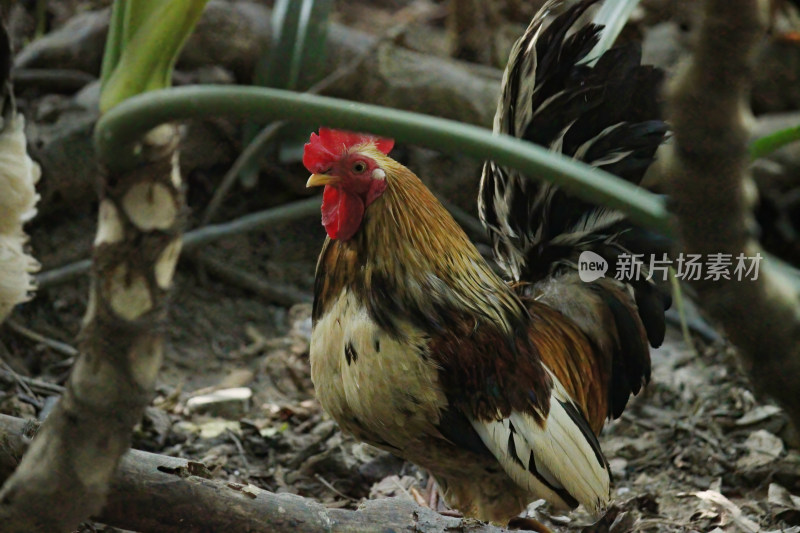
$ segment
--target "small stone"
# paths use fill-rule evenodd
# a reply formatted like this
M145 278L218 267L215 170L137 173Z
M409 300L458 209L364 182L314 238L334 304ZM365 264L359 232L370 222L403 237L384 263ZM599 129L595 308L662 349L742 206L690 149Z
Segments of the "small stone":
M237 419L243 416L250 408L250 402L252 395L252 390L247 387L237 387L235 388L223 389L190 398L186 404L187 410L191 413L201 413L233 419Z
M228 420L214 419L198 425L197 429L200 439L213 439L230 431L238 435L240 432L240 427L238 422ZM209 455L213 456L214 447L208 453L203 462L207 461Z

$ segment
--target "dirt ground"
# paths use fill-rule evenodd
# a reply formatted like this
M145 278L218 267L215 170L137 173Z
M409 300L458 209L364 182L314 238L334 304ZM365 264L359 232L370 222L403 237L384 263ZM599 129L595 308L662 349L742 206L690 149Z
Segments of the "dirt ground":
M411 464L343 435L315 400L309 373L310 300L315 260L324 235L317 215L296 222L279 224L202 247L202 255L234 269L298 291L302 303L279 305L249 285L216 273L195 256L183 258L178 271L167 331L168 346L156 396L134 438L134 448L202 461L217 479L253 484L275 492L289 492L318 500L328 506L354 508L367 498L426 496L427 474ZM641 532L645 531L800 532L800 451L789 446L800 441L780 409L755 397L730 345L696 321L690 347L674 323L663 347L653 351L653 381L602 434L601 443L612 468L614 504L607 516L594 526L580 509L570 514L552 513L543 502L533 502L527 512L556 531ZM83 276L43 289L0 328L0 413L23 417L46 417L68 374L86 301L88 281ZM94 200L79 205L48 209L30 225L32 248L46 271L88 257L94 230ZM234 190L217 218L227 220L299 197L306 176L297 164L263 163L261 179L251 191ZM379 2L338 3L335 19L375 33L394 23L391 14L411 2L387 0ZM188 225L194 225L233 156L228 154L212 166L195 165L190 181ZM645 2L638 33L651 40L660 32L684 32L680 2ZM54 120L48 109L63 115L74 104L73 95L39 90L19 95L35 126L44 128ZM781 235L769 234L791 260L796 246L791 222L794 203L778 205ZM474 214L473 195L477 173L459 184L443 184L445 196ZM101 2L74 1L51 8L53 28ZM197 405L197 400L216 391L243 387L253 395L246 400ZM410 46L432 46L439 55L447 48L443 20L432 19L439 39L422 41L409 31ZM451 168L459 163L412 149L405 157L434 168ZM761 104L773 112L797 111L790 97L778 98L764 88ZM671 48L652 46L645 51L658 62L669 63L676 45ZM770 166L771 188L774 197L784 198L785 186ZM115 531L100 524L86 524L84 531ZM220 136L232 137L230 124L219 125Z

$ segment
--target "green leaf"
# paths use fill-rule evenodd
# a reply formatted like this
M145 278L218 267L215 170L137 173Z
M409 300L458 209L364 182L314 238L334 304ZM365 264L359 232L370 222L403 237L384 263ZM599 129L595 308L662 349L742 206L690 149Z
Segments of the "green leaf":
M275 5L271 19L273 36L269 52L266 56L266 60L257 71L255 80L256 85L290 89L294 87L291 78L291 65L294 54L298 31L298 24L304 0L278 0Z
M136 32L146 25L148 17L162 4L175 3L176 0L168 0L165 2L162 0L125 0L124 27L122 42L123 48L127 46L133 39ZM177 4L182 2L185 0L177 0Z
M307 88L320 77L324 64L328 22L333 3L332 0L278 0L273 11L272 19L273 37L267 60L256 68L255 84L275 88L298 90ZM243 166L239 177L245 187L252 188L258 180L258 163L253 159ZM251 121L244 125L243 136L245 144L250 143L262 129L263 124ZM298 136L298 132L290 127L281 140L289 143L290 147L302 146L303 138Z
M315 81L318 77L325 54L325 46L327 34L327 25L332 6L332 0L278 0L272 15L273 37L266 63L262 64L256 74L255 84L277 88L295 90Z
M104 71L105 82L101 91L100 109L103 113L131 96L144 92L169 87L174 64L184 43L193 30L208 0L119 0L112 18L115 34L109 37L111 44L120 50L109 52L104 59L104 68L111 70L110 74ZM120 8L124 9L123 34L116 33Z
M125 14L128 0L116 0L113 4L108 34L105 45L101 69L101 93L106 85L108 80L116 67L122 53L125 30Z
M294 89L306 89L321 77L326 56L326 47L328 23L333 3L332 0L303 0L298 26L297 36L293 52L290 71L290 79L296 84L285 88Z
M273 10L271 22L272 28L272 38L268 53L263 54L261 61L257 64L254 79L254 84L262 86L292 89L295 84L291 77L291 67L295 54L295 46L298 37L299 21L305 0L277 0ZM239 178L245 188L253 188L258 181L259 167L258 162L254 157L241 166ZM248 121L243 128L243 143L248 146L258 135L259 131L263 129L263 124L253 121Z
M800 125L788 128L770 134L755 140L750 145L750 155L752 161L769 155L782 147L795 142L800 141Z

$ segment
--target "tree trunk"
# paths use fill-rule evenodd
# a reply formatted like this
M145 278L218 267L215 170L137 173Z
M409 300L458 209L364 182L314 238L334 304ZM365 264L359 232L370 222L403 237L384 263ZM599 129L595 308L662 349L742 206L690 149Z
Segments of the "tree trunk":
M151 131L141 142L141 165L132 171L106 175L103 181L97 234L94 244L91 287L88 306L80 336L80 353L61 399L40 430L16 471L0 490L0 520L4 532L48 532L72 531L82 521L102 508L113 476L121 457L129 449L132 430L150 401L161 360L166 299L181 246L181 223L184 201L177 162L178 128L174 125L163 125Z
M669 120L673 126L675 141L665 163L665 172L671 188L672 209L677 216L682 252L701 254L705 259L711 254L727 254L735 264L737 256L756 257L765 255L753 235L752 204L754 187L749 177L748 132L749 115L748 100L752 82L756 46L763 35L758 0L707 0L698 42L692 57L679 72L669 91ZM704 279L691 282L698 295L697 302L722 324L728 336L737 347L757 391L774 398L785 408L796 428L800 428L800 300L793 285L767 261L761 261L757 279Z

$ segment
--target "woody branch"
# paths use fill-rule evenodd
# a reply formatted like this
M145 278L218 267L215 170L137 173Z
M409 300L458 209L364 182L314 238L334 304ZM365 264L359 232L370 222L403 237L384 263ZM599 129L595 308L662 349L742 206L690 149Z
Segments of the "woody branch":
M80 354L61 399L43 426L14 474L7 480L0 493L0 519L4 532L54 532L74 530L81 521L101 510L118 463L129 447L132 430L150 399L162 356L162 335L166 299L181 246L180 222L184 201L177 164L178 128L173 125L163 125L146 135L140 146L143 163L131 171L107 173L104 180L93 256L92 279L88 306L80 336Z

